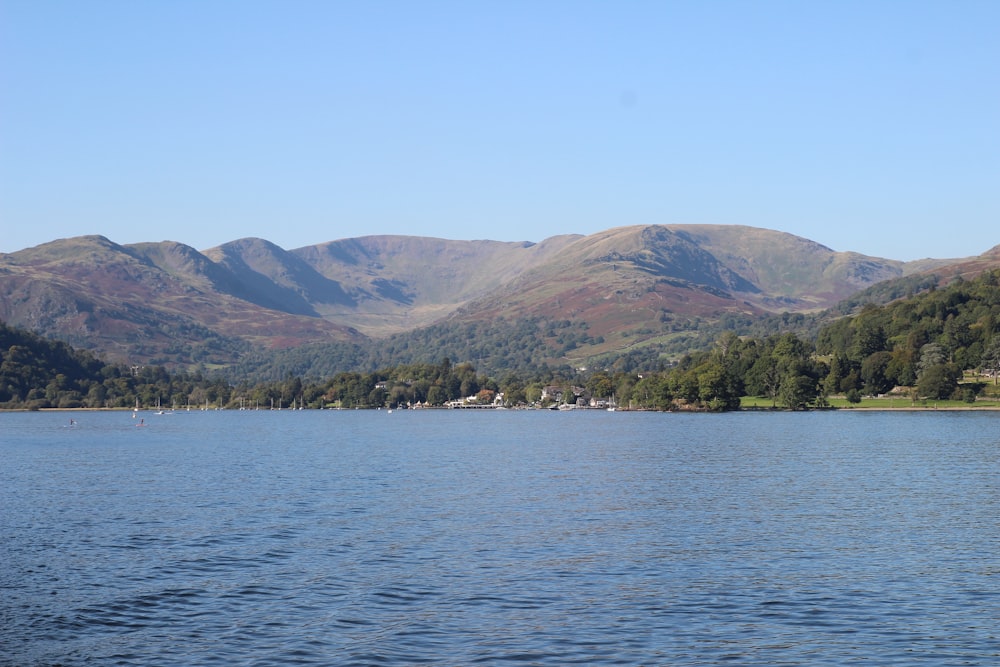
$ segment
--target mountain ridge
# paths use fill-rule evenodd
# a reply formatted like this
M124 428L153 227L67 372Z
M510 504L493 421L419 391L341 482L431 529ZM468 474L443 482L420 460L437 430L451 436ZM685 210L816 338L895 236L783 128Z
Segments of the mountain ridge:
M362 344L434 324L485 321L498 317L572 321L590 333L585 353L602 354L646 340L655 340L730 315L754 317L783 312L816 312L880 281L951 266L968 273L1000 262L1000 245L975 258L906 262L832 250L813 241L779 231L735 225L631 225L587 235L559 235L539 242L461 241L415 236L360 236L288 250L262 238L239 239L202 251L172 240L121 245L96 234L64 239L0 256L0 318L4 321L118 359L148 363L229 365L250 349L275 349L323 342Z

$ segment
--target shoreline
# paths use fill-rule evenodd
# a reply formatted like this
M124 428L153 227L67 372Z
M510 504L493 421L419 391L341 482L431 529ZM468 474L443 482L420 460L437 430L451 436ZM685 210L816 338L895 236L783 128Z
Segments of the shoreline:
M885 406L874 405L870 406L814 407L801 410L791 410L787 408L766 406L741 407L727 412L838 412L843 411L884 412L981 412L1000 411L1000 405L982 406ZM108 412L141 413L157 414L157 409L142 409L113 407L107 408L77 407L79 408L12 408L0 409L0 414L24 412L55 413ZM208 410L200 409L194 410L172 410L171 414L191 412L240 412L239 408L213 408ZM658 412L658 410L618 408L616 412ZM669 410L660 412L669 413L673 412L682 413L709 412L704 410ZM264 409L256 410L241 410L245 412L279 412L292 410L283 410ZM340 411L340 408L305 408L311 411ZM582 409L581 412L605 411L601 409ZM357 408L363 410L377 411L382 408ZM542 408L521 408L528 410L547 410ZM518 408L504 408L511 411L518 411ZM406 411L406 408L396 408L400 411ZM499 408L480 408L495 410Z

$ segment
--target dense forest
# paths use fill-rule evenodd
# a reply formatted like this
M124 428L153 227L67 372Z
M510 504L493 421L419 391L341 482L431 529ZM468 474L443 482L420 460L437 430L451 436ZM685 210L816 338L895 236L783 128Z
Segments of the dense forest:
M568 350L587 332L583 325L535 320L469 325L450 330L445 323L429 330L425 341L388 340L378 358L357 359L372 367L364 372L322 367L322 377L304 377L296 372L291 352L285 366L271 368L281 379L236 382L205 373L170 373L162 367L132 367L107 364L88 353L0 323L0 408L128 408L138 406L237 408L331 407L354 408L437 406L458 400L510 406L541 405L558 400L572 402L614 398L620 406L662 410L687 409L721 411L739 408L744 397L764 397L775 407L798 409L827 406L831 396L845 396L849 402L903 388L908 398L975 400L991 382L995 385L1000 364L1000 269L967 281L959 279L944 287L925 281L918 286L926 291L881 305L868 302L856 314L835 319L820 327L814 338L793 332L808 325L800 315L753 323L731 322L704 351L688 354L670 368L640 355L618 357L615 362L580 372L567 366L553 367L543 364L535 334L541 330L543 345ZM490 359L490 354L523 355L521 369L540 359L532 370L477 371L477 361ZM453 364L446 353L434 361L400 364L392 361L410 345L419 346L421 356L433 355L435 335L439 351L458 351L466 361ZM477 347L477 335L492 327L509 335L500 351ZM766 335L739 335L741 325L754 325ZM979 373L979 379L965 380L968 371ZM318 351L306 349L299 353L310 358Z
M878 395L906 386L908 397L938 400L959 398L971 402L986 388L984 382L960 382L968 370L996 380L1000 362L1000 270L992 270L971 281L957 279L941 290L931 284L926 292L879 306L867 304L858 314L834 320L820 329L814 343L789 332L762 338L723 334L712 349L686 356L676 368L643 379L638 387L640 403L666 410L685 405L721 411L738 407L742 396L769 397L774 405L794 409L826 405L829 396L842 395L855 402L863 395Z
M222 379L209 379L200 375L170 374L162 367L132 367L105 363L88 352L75 349L63 342L46 339L30 332L0 323L0 408L38 409L43 408L125 408L137 405L151 406L183 393L186 401L194 400L199 404L209 401L212 405L223 405L229 402L231 387Z
M445 322L364 344L346 343L324 343L247 355L227 373L230 378L257 381L281 379L290 374L313 379L327 377L346 369L367 372L400 364L433 363L443 358L468 360L483 372L498 375L513 370L529 369L543 373L548 369L551 359L563 357L584 343L601 342L588 334L586 323L535 317L512 320L501 317L490 321Z
M564 374L572 370L569 361L580 347L604 343L603 338L592 335L586 322L540 317L512 319L499 317L489 321L448 321L365 343L322 343L285 349L244 353L239 362L224 371L229 380L258 382L280 380L290 374L311 379L327 378L340 371L349 370L367 373L400 364L433 363L444 357L471 361L480 372L495 376L530 369L533 374ZM785 312L765 317L729 314L716 321L688 318L661 317L661 321L652 322L640 333L656 335L654 339L588 359L584 365L624 372L636 372L662 369L667 359L678 359L692 349L707 349L722 336L731 332L761 339L788 332L815 341L821 329L835 319L855 313L864 306L879 305L935 289L940 281L936 275L919 275L899 278L875 285L823 312L811 314ZM552 359L563 359L562 364L554 364Z

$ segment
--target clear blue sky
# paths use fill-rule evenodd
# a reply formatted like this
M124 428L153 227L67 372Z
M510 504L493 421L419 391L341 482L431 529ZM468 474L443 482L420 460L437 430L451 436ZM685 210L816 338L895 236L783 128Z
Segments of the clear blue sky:
M898 259L972 256L1000 243L1000 4L997 0L883 1L521 1L101 0L0 0L0 253L70 236L100 233L119 243L173 239L202 249L247 236L261 236L289 249L346 237L379 234L536 241L565 232L586 234L621 225L657 223L741 224L787 231L839 249Z

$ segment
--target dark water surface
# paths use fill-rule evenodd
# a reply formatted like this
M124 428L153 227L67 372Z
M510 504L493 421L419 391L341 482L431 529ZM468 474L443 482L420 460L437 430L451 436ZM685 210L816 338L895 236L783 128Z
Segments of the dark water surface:
M1000 665L1000 413L850 413L691 415L596 412L438 411L392 412L285 411L142 414L148 426L137 429L129 413L0 414L0 664L9 665L471 665L843 665Z

